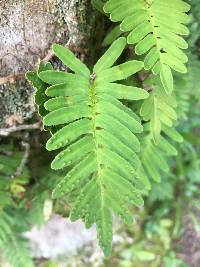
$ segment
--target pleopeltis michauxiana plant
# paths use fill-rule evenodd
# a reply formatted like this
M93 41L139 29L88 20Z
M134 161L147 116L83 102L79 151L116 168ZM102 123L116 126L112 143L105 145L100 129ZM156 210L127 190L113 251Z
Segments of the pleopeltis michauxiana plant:
M181 73L186 73L187 71L185 64L188 60L187 55L181 51L188 48L188 43L180 36L189 34L188 28L184 24L189 23L189 17L185 12L190 11L190 6L182 0L117 0L119 1L112 0L108 0L103 8L106 13L110 13L110 19L115 22L121 21L120 30L123 32L130 32L127 37L127 43L135 45L135 53L138 55L145 55L144 62L144 68L147 70L151 70L155 75L159 74L164 87L167 93L171 93L173 90L173 78L171 69Z
M182 73L186 72L187 57L181 50L187 48L187 44L181 36L189 33L185 25L188 21L188 17L186 13L189 9L189 5L180 0L169 1L159 0L108 0L104 7L104 11L111 14L111 21L122 21L120 33L131 31L127 38L121 37L114 41L110 47L95 65L92 72L66 48L59 45L53 45L54 54L73 72L54 71L51 64L41 64L37 72L28 72L27 77L37 90L35 100L43 120L45 129L50 130L52 135L46 145L47 151L59 150L58 154L53 161L51 167L56 170L66 168L66 174L53 191L53 198L57 198L72 195L74 200L70 216L72 221L82 218L87 228L96 223L100 247L101 246L105 255L110 255L112 242L112 224L113 216L117 215L127 223L132 223L133 217L130 210L130 205L143 206L142 193L150 188L149 177L159 182L162 171L168 172L167 157L178 154L176 150L171 143L171 140L181 142L182 138L172 126L177 117L176 112L176 100L173 92L173 82L172 69ZM150 76L148 80L148 91L134 86L122 84L124 80L144 69L152 70L155 77ZM136 44L135 51L138 55L148 54L138 60L131 60L119 65L113 66L122 53L127 43ZM128 104L140 99L142 103L140 112L135 113ZM169 12L172 7L174 12Z
M45 83L50 85L45 92L50 99L44 103L44 107L49 112L44 118L44 125L49 127L56 126L61 128L50 139L47 143L48 151L64 148L56 157L52 163L52 169L61 169L71 165L71 169L53 191L53 197L57 198L76 190L76 200L72 209L71 220L83 219L88 228L94 223L97 224L98 235L100 244L106 256L110 253L112 238L112 214L116 213L127 223L132 223L132 216L128 208L129 203L139 206L143 205L141 194L133 178L140 163L137 153L141 148L136 134L142 132L143 128L137 115L120 101L120 99L137 100L147 98L149 93L139 88L116 83L116 81L125 79L143 68L143 62L134 60L112 67L112 66L123 51L126 45L126 39L122 37L116 40L94 67L93 73L67 49L58 45L53 45L53 51L75 74L50 70L39 72L39 78Z

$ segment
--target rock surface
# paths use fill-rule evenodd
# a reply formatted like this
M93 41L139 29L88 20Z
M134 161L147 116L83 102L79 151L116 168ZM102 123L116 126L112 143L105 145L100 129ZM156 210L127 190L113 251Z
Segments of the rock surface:
M5 1L0 0L0 128L13 126L33 118L35 110L32 99L33 91L31 87L25 82L24 75L27 70L36 68L39 59L49 58L51 44L57 42L65 45L69 43L70 47L79 57L83 59L87 53L88 40L92 38L92 34L99 15L93 9L89 0L45 0L41 1L37 0L9 0Z
M68 219L62 218L58 215L54 215L49 222L40 229L34 227L31 231L26 233L25 236L28 237L31 242L32 253L34 258L55 258L62 255L66 255L69 257L76 254L80 249L89 244L93 243L93 245L97 246L96 235L96 231L94 227L86 231L84 224L80 221L74 222L76 223L71 223Z

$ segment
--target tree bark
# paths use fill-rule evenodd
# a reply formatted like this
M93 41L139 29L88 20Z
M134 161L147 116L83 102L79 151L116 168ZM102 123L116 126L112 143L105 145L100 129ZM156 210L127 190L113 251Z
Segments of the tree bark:
M24 75L27 70L35 69L40 59L48 60L52 56L50 50L52 43L69 44L70 49L74 51L81 59L90 63L94 60L95 55L92 51L91 40L93 40L93 45L97 48L102 38L103 31L98 31L98 39L94 38L93 31L98 26L103 19L99 13L95 12L91 5L90 0L8 0L0 0L0 128L13 127L17 126L18 124L31 123L35 122L35 109L33 101L33 90L25 80ZM89 56L91 53L92 57Z

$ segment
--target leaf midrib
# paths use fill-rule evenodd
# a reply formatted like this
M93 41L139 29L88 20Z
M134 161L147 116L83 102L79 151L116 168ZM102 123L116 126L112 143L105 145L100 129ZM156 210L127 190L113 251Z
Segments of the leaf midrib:
M152 6L147 2L149 1L144 0L145 4L145 9L147 13L149 18L149 22L152 27L153 36L155 37L156 45L157 50L159 54L159 59L162 67L163 64L162 53L160 52L161 48L160 46L158 37L155 31L155 27L154 16L151 12L150 7Z
M91 83L89 92L91 101L92 120L93 130L92 129L95 146L95 150L97 165L97 169L96 178L99 185L101 197L101 206L104 206L104 187L102 177L101 168L101 164L99 152L99 144L98 140L97 135L96 114L97 109L96 105L97 101L95 81L92 81Z

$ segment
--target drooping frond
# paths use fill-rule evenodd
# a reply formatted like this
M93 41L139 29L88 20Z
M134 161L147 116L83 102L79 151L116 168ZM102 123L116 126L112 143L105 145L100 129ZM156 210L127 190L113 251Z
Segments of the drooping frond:
M175 76L174 82L175 80L175 87L174 85L178 106L177 110L178 118L181 120L187 120L188 112L190 108L190 104L191 92L190 88L186 86L185 80L184 78L179 76Z
M200 63L198 57L190 53L188 55L189 60L188 65L188 71L187 75L182 75L182 79L183 78L185 82L185 86L188 90L191 96L198 100L200 99L200 74L199 76ZM179 87L179 91L181 91L180 89ZM178 89L177 90L178 92Z
M28 241L23 237L21 232L19 229L24 222L24 215L23 217L17 216L17 212L13 213L9 211L5 210L0 210L0 250L4 257L7 263L14 267L32 267L34 266L30 253L30 249L28 243ZM21 221L19 223L19 217Z
M185 64L188 60L186 55L182 50L187 48L188 46L186 42L181 36L188 35L189 31L185 25L189 20L189 16L185 13L189 11L190 7L187 3L181 0L117 0L108 0L104 7L104 11L110 14L110 19L115 22L121 22L121 30L125 32L130 32L128 35L127 40L129 44L134 44L136 54L141 55L145 55L144 66L145 70L152 70L155 75L159 74L164 87L167 93L171 93L173 89L173 82L172 69L181 73L186 73L186 69Z
M8 238L8 236L12 235L12 228L13 222L13 218L8 215L7 213L2 210L0 212L0 248L2 248L4 243Z
M140 114L147 123L145 123L145 129L144 134L142 137L142 142L140 157L142 164L138 172L140 179L146 180L149 178L153 179L156 182L160 182L163 172L169 172L168 158L177 155L177 151L173 144L175 142L182 142L183 140L182 136L175 130L174 123L177 118L176 107L177 109L177 103L175 95L169 95L165 92L161 82L157 77L151 75L145 82L145 86L150 89L149 97L143 101L143 103L141 107Z
M144 203L137 185L136 171L141 163L136 153L141 149L136 134L142 132L143 128L136 114L119 100L138 100L148 98L148 93L139 88L116 83L143 69L143 63L139 61L129 61L123 64L112 67L125 48L126 44L126 38L118 38L96 64L91 75L88 68L67 49L59 45L54 45L53 50L58 58L75 73L70 73L48 70L39 73L39 78L50 85L46 90L46 95L52 98L43 105L49 112L44 118L44 126L60 126L61 129L50 138L46 146L49 151L60 149L59 153L52 162L52 169L71 168L53 192L53 197L57 198L75 191L76 199L71 212L72 221L82 218L88 228L96 222L100 246L106 255L110 255L112 239L112 213L118 214L126 223L132 223L132 215L128 208L129 204L140 206Z
M149 123L145 126L146 130L142 139L142 142L140 155L140 159L142 163L138 170L138 176L140 180L145 181L148 186L148 181L152 180L156 182L160 182L162 177L162 173L166 173L169 172L168 159L173 156L176 156L178 152L172 142L182 142L183 140L182 136L173 128L167 126L163 126L159 139L156 145L153 140L151 134L149 134L150 127ZM150 188L150 182L149 185Z
M46 64L42 62L41 61L37 72L30 71L26 73L26 77L31 83L36 90L35 95L35 104L36 104L38 108L38 112L41 116L45 116L48 112L44 107L44 103L49 99L46 95L45 92L46 88L47 90L48 84L44 83L39 77L39 73L42 71L51 70L53 69L52 65L49 63Z
M141 108L140 113L144 120L150 122L150 132L151 136L155 143L159 142L160 135L162 128L162 124L169 127L172 127L174 122L177 118L176 109L177 105L175 96L166 94L160 81L156 78L152 76L147 80L146 81L146 85L152 86L151 87L151 91L148 98L144 101Z
M18 169L22 160L23 156L23 155L22 151L16 151L11 143L6 145L1 145L0 150L0 209L4 208L4 206L8 205L12 205L14 202L12 198L12 196L18 197L20 194L25 192L25 187L29 180L29 174L28 170L25 166L22 172L19 173Z
M174 89L175 87L175 93L177 100L178 105L177 108L177 112L179 120L187 120L189 111L191 110L195 111L196 107L197 109L199 108L194 106L198 103L198 102L200 98L200 78L199 74L200 64L198 59L194 56L190 54L189 55L188 71L187 75L176 75L174 80L175 84Z
M50 97L45 94L45 90L48 88L49 84L46 83L41 80L39 76L39 73L43 71L52 70L53 68L53 67L50 63L46 63L40 62L37 72L36 70L35 72L31 71L27 72L26 75L27 80L29 81L36 90L34 98L36 106L37 106L39 115L42 117L43 117L49 113L49 111L45 109L44 105L46 101L50 100L51 97ZM47 130L51 131L52 133L58 130L58 127L51 126L53 127L48 127L43 125L44 129Z

